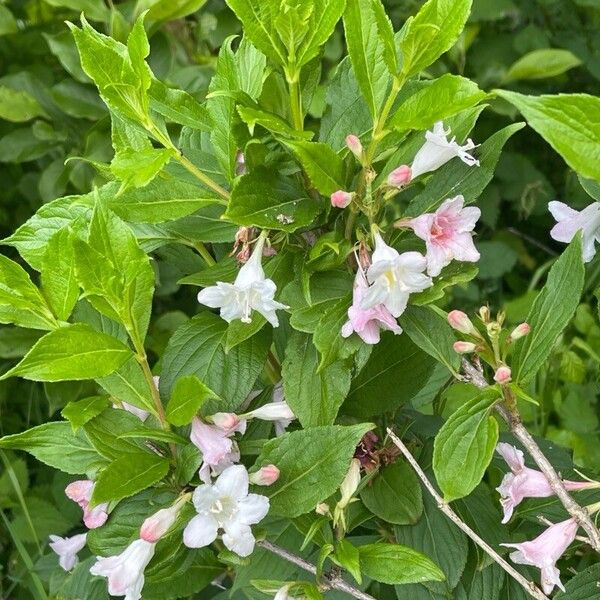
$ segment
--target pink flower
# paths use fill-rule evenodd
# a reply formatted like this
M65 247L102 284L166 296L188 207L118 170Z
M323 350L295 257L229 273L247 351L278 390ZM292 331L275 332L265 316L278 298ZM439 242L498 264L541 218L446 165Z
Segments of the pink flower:
M477 346L473 343L465 341L458 341L453 344L454 351L460 354L464 354L473 352L476 350Z
M276 482L280 475L280 471L274 464L270 464L260 468L257 472L249 474L249 479L250 483L257 485L265 486L269 486Z
M515 508L526 498L532 498L551 497L554 493L547 479L543 473L525 466L523 452L508 443L501 442L497 444L496 450L506 462L512 471L506 474L497 490L501 496L500 501L504 511L503 523L507 523L510 519ZM566 490L575 491L595 486L590 482L580 482L563 480Z
M388 175L387 182L390 186L400 188L404 186L410 182L412 178L412 171L410 166L406 165L401 165L395 169Z
M454 259L461 261L477 262L481 256L473 244L472 232L481 214L480 208L474 207L464 208L464 197L460 195L452 199L448 199L433 213L427 213L413 219L408 224L414 231L417 236L426 242L427 254L427 272L431 277L439 275L442 269Z
M468 316L464 312L457 310L453 310L448 313L448 322L451 327L461 333L471 335L478 335L478 333Z
M87 534L79 534L66 539L55 535L50 535L50 541L49 546L58 555L60 567L67 571L71 571L76 565L78 561L78 553L85 546L87 537Z
M510 368L506 366L500 366L495 372L494 377L494 381L501 384L505 384L510 382L512 373Z
M65 489L65 493L67 497L77 503L82 509L84 514L83 519L86 526L90 529L94 529L103 525L106 521L108 517L107 508L108 510L108 503L99 504L90 509L89 505L93 492L95 486L95 482L88 480L80 480L70 483Z
M91 575L102 576L108 578L108 593L113 596L125 596L125 600L140 600L144 582L144 570L154 555L156 544L142 539L136 539L120 555L105 557L97 557L97 561L90 569Z
M246 421L242 419L235 413L216 413L207 420L211 420L213 424L223 430L229 435L237 431L243 434L246 429Z
M356 135L351 134L346 137L346 144L349 149L355 156L361 162L363 155L363 147L360 140Z
M366 309L361 308L364 295L369 286L365 276L360 267L354 280L353 297L353 302L348 311L349 320L342 326L341 333L342 337L347 338L355 331L366 344L377 344L380 340L380 329L393 331L396 335L402 333L402 330L388 309L382 304L378 304Z
M173 526L176 521L181 508L185 500L181 499L169 507L158 511L144 521L140 529L140 538L148 542L155 543L166 534L169 529Z
M529 333L531 329L528 323L524 322L514 328L509 337L509 341L515 341L525 336Z
M352 202L353 194L343 190L339 190L333 193L332 193L330 198L332 206L338 208L343 209L347 207Z
M567 205L558 201L552 201L547 205L550 211L557 223L550 232L550 236L557 241L567 243L571 242L577 232L582 230L583 260L587 262L591 261L595 254L595 242L600 242L600 202L595 202L589 205L581 211L577 211L571 208Z
M577 523L572 518L549 526L543 533L533 540L517 544L507 543L501 545L518 549L509 556L514 563L533 566L541 569L541 585L545 594L550 594L556 584L564 593L565 589L560 580L560 572L556 566L558 560L574 540L578 529Z

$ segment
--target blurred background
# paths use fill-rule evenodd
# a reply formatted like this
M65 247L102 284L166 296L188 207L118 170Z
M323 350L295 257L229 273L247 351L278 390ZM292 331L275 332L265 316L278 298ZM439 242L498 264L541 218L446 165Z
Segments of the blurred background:
M158 78L203 100L207 92L219 49L226 37L240 33L240 25L222 0L131 0L127 2L83 0L0 0L0 239L10 235L42 205L61 196L82 194L105 181L98 166L111 160L110 118L95 89L80 67L77 51L65 21L77 21L82 11L98 30L124 42L135 18L147 8L151 47L150 66ZM560 199L579 209L590 203L599 190L585 181L589 194L559 156L532 130L526 127L507 143L494 178L479 201L483 213L476 242L482 255L479 276L444 299L445 304L472 311L487 301L493 310L505 309L511 322L523 320L548 268L563 247L548 237L553 222L546 208L549 200ZM475 0L470 21L458 44L429 70L432 77L447 72L466 75L486 90L503 87L529 94L570 92L598 94L600 74L600 0ZM37 598L29 573L34 562L38 574L61 599L83 598L82 590L61 588L54 560L44 560L42 549L50 533L65 534L80 520L80 509L64 497L64 477L25 456L0 451L0 599ZM600 447L598 402L600 361L600 329L594 291L600 283L600 263L597 259L588 266L587 295L570 327L557 345L551 367L537 377L534 392L541 406L529 415L534 432L572 449L576 464L594 470L600 468ZM0 383L0 436L20 431L54 417L68 401L82 396L84 384L40 384L13 379ZM165 262L161 270L149 347L158 357L170 334L185 317L179 310L188 306L193 313L193 291L176 285L187 266L174 269ZM327 84L345 51L342 22L325 47L321 81L311 104L306 126L316 123L324 111ZM22 355L39 334L0 325L0 368L4 371ZM480 117L472 136L476 143L519 117L509 105L494 99ZM418 0L383 0L396 29L423 3ZM451 397L434 404L432 410L453 404ZM0 251L16 259L14 250L3 245ZM158 252L169 254L169 245Z

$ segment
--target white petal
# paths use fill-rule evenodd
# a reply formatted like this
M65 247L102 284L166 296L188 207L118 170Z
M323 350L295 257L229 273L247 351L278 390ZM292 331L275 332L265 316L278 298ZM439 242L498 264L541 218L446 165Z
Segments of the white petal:
M267 514L269 510L269 501L267 497L256 494L251 494L239 501L238 508L237 519L242 523L249 525L259 523Z
M183 541L186 546L190 548L199 548L207 546L213 542L217 538L218 528L217 522L212 515L203 514L193 517L186 526L183 533Z
M222 541L228 549L242 557L249 556L253 552L255 544L255 539L249 526L238 523L231 523L225 527L225 532L222 537Z
M210 508L219 497L218 491L210 484L206 484L200 486L195 489L192 496L192 500L197 512L201 513L209 510Z
M226 290L224 290L221 286L218 285L214 286L210 286L205 288L198 293L197 298L198 302L212 308L217 308L222 306L226 302L227 296Z
M576 218L579 213L575 210L570 207L566 204L559 201L552 201L548 203L548 208L552 215L556 221L561 221L569 219Z
M214 488L218 491L219 495L231 498L236 500L240 500L248 495L249 477L246 468L242 465L234 465L229 467L222 473L214 484Z

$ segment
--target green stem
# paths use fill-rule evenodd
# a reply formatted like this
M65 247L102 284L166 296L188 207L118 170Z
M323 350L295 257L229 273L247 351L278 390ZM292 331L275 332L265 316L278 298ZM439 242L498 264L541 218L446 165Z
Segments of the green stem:
M404 82L404 78L395 78L389 95L380 114L375 121L372 138L366 153L366 163L369 167L374 157L378 144L385 136L384 131L387 119L399 92Z
M193 246L203 259L208 266L212 266L216 264L216 262L206 247L202 242L194 242Z
M299 72L293 68L290 68L289 72L286 72L286 77L288 82L289 92L290 109L293 127L298 131L303 131L304 127L301 93L299 82Z

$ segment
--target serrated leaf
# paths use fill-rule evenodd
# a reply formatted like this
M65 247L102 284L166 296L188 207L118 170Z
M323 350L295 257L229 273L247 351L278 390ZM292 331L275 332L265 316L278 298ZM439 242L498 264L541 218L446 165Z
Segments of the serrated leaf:
M196 376L189 375L178 378L172 391L171 396L166 408L166 416L168 421L177 426L181 426L189 424L200 409L207 400L212 399L219 400L218 395L214 392Z
M70 402L61 410L61 415L70 422L74 432L105 410L109 404L109 399L105 396L93 396L85 399Z

